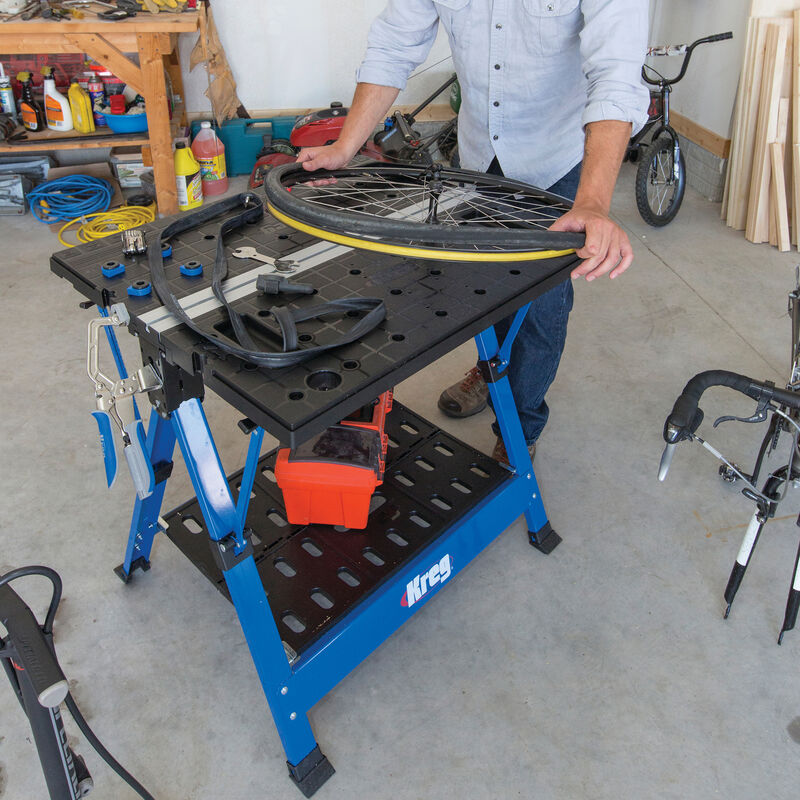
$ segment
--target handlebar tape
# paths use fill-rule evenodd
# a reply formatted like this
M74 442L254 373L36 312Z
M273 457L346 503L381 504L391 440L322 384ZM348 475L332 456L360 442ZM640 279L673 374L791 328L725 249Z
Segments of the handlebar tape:
M773 400L792 409L800 409L800 394L778 388L752 379L746 376L723 370L712 370L699 373L691 378L676 401L664 427L664 439L669 443L675 443L685 438L688 433L694 433L702 420L702 412L698 406L703 393L712 386L727 386L755 400Z
M722 33L710 36L707 40L709 42L713 42L732 39L733 37L733 33L729 31L729 32Z
M55 655L31 610L9 585L0 585L0 621L8 632L9 639L16 653L15 662L24 670L36 693L39 703L45 707L55 707L63 701L68 691L68 684Z

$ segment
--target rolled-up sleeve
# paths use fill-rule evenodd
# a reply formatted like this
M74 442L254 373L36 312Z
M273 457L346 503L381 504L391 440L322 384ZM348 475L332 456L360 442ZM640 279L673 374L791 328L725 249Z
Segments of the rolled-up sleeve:
M367 53L356 75L357 81L392 87L403 90L412 71L426 59L435 40L439 20L436 8L432 0L389 0L388 5L372 24L368 37Z
M580 46L584 73L588 81L588 99L582 115L582 125L604 120L617 120L633 123L633 133L638 132L646 122L649 103L649 92L640 80L641 69L646 52L648 32L648 5L646 0L582 0L584 23Z

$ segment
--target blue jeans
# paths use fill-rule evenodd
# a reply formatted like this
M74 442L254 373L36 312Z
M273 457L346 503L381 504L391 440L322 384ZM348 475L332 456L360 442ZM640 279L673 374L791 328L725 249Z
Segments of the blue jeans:
M508 376L526 441L530 445L537 441L548 419L549 411L545 395L555 377L566 339L568 317L573 305L573 285L568 279L533 300L512 347ZM570 199L575 198L581 173L580 163L547 190ZM514 318L509 317L496 324L495 329L501 344ZM496 159L489 168L488 173L502 174ZM499 427L495 421L492 426L495 435L500 436Z

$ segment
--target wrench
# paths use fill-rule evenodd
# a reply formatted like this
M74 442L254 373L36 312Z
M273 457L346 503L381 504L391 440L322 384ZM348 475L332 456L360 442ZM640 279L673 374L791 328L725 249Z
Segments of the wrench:
M240 247L232 251L231 255L237 258L255 260L273 267L275 271L283 273L293 273L297 268L297 262L278 259L277 260L259 253L254 247Z

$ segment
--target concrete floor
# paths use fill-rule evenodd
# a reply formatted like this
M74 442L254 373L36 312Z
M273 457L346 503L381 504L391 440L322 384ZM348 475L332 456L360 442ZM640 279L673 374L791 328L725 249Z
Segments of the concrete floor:
M663 420L685 380L703 368L726 368L782 382L788 366L790 331L785 305L799 257L749 243L719 222L719 208L688 192L680 217L664 230L649 229L638 218L633 201L633 170L623 168L615 209L635 245L636 263L622 279L579 285L564 362L549 397L553 412L535 463L549 515L565 542L548 558L530 548L519 520L410 622L313 709L311 717L319 743L338 771L317 795L318 800L443 797L568 799L671 798L796 798L800 751L799 628L776 646L798 536L791 497L766 532L729 621L722 621L722 593L752 506L735 489L718 481L713 458L695 444L680 447L667 483L656 482ZM0 571L34 562L52 565L64 576L65 594L56 629L59 654L79 704L104 742L160 800L300 798L287 780L284 757L232 608L165 538L155 541L152 570L124 588L110 570L121 561L133 494L127 474L106 492L84 365L87 312L78 311L78 294L48 271L48 256L57 246L53 235L29 217L0 221L7 257L0 266L1 426ZM438 392L475 362L469 344L398 387L398 396L425 416L478 447L490 448L489 411L465 422L446 419L435 409ZM44 797L34 749L10 690L0 689L0 796L13 800ZM229 409L212 396L206 403L228 470L243 462L246 444ZM749 465L762 427L703 428L726 452ZM95 779L97 799L135 797L81 742ZM753 405L716 390L703 402L708 419ZM192 493L182 466L171 479L166 509Z

